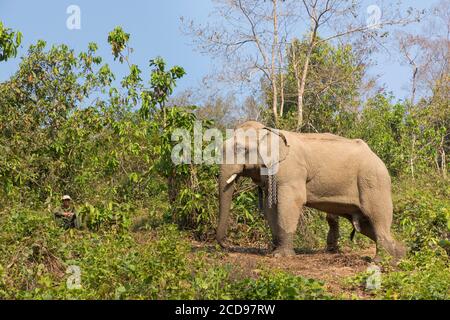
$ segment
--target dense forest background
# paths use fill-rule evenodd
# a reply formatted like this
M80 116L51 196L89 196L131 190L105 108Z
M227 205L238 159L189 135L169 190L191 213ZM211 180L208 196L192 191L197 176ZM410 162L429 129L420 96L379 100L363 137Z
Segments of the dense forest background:
M77 52L65 45L47 45L44 39L30 46L26 52L20 51L21 33L0 24L0 63L20 53L22 57L17 72L0 85L0 298L83 298L92 299L163 298L316 299L364 298L409 299L448 299L450 295L450 189L448 164L450 151L450 7L447 1L438 2L431 11L384 18L385 26L397 29L367 28L348 22L353 9L331 1L304 1L302 11L312 23L306 35L288 33L293 16L286 14L290 2L220 1L216 13L224 20L216 25L201 26L192 21L182 21L182 30L203 53L216 56L223 66L207 79L210 91L204 88L173 94L177 81L186 74L181 66L167 66L163 58L155 56L146 67L134 65L129 35L119 26L106 35L116 64L126 65L130 72L120 80L97 53L98 46L92 42L84 52ZM212 127L229 128L248 119L257 120L277 128L302 132L330 132L351 138L363 138L387 165L394 183L394 234L410 248L407 258L396 268L384 263L382 287L368 292L363 286L369 275L363 271L341 279L337 289L322 279L308 279L301 274L261 264L254 273L227 262L226 255L213 241L218 210L217 189L218 166L197 164L174 165L171 159L173 131L178 128L193 130L195 121L201 121L205 130ZM257 192L249 181L241 181L234 200L231 243L238 247L266 248L270 233L257 210ZM410 98L400 100L378 85L368 72L375 53L389 45L394 48L396 55L411 68ZM323 213L306 208L295 243L301 252L318 252L324 248L327 228ZM53 220L52 213L63 194L71 194L85 223L83 230L62 230ZM343 221L341 242L349 253L373 246L370 241L359 235L353 243L348 238L351 225ZM70 290L68 267L75 265L81 269L81 288ZM324 24L340 21L345 30L320 33ZM230 88L231 82L253 94L242 96L217 88ZM415 32L403 31L402 26L416 23ZM250 51L240 51L244 44L254 45ZM232 27L223 29L228 21Z

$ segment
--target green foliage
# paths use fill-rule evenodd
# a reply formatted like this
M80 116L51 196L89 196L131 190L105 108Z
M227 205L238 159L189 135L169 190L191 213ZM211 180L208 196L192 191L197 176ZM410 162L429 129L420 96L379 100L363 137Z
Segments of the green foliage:
M322 283L312 279L307 279L282 272L268 272L266 271L261 274L258 279L254 280L250 279L245 279L236 285L236 292L240 292L239 299L250 300L304 300L329 299L330 297L325 290Z
M237 190L233 199L232 212L233 222L231 225L229 237L231 239L236 243L243 243L240 245L246 245L246 243L259 243L263 246L271 241L270 231L266 223L262 213L258 207L258 198L257 189L249 179L246 179L239 183Z
M448 257L445 252L438 252L425 249L415 253L411 257L400 265L400 270L388 273L383 278L382 288L378 294L379 298L390 299L415 300L446 300L450 299L450 262Z
M395 198L394 214L397 230L406 241L412 251L417 251L436 248L450 239L450 186L448 182L442 181L440 186L436 187L436 181L422 178L420 185L416 185L414 181L407 181L396 188L402 192L397 192Z
M18 71L9 81L0 84L0 102L2 106L0 117L3 124L0 128L0 141L2 148L2 154L0 159L1 181L5 195L12 199L23 196L31 190L37 190L34 195L44 197L59 187L58 182L65 179L59 169L74 174L71 162L67 162L69 156L76 158L80 154L73 154L63 140L81 137L79 147L90 147L83 144L93 130L99 130L100 122L99 111L88 109L77 111L76 107L82 104L97 87L105 85L105 68L100 71L95 69L101 62L101 58L95 55L96 45L90 44L88 51L76 57L75 53L66 46L55 46L45 52L45 42L40 41L30 47L28 56L22 61ZM89 115L98 116L90 120Z
M62 234L62 230L50 219L48 214L37 214L29 209L15 208L7 212L1 212L0 217L2 228L0 235L0 252L1 258L0 265L5 266L2 270L2 279L0 282L0 298L11 298L12 294L11 290L19 290L23 293L19 296L26 297L28 289L33 291L35 286L44 285L48 284L49 274L53 274L57 275L62 273L60 262L55 256L56 248L58 244L58 240Z
M128 229L131 223L131 217L132 209L128 203L120 204L112 202L104 203L96 207L88 203L84 204L78 211L78 213L83 224L87 227L92 230L97 230L100 228L110 227L113 226L120 230L124 230Z
M368 290L365 288L367 280L371 273L367 272L360 273L353 277L345 280L348 287L352 289L359 288L367 291L372 297L377 299L400 300L446 300L450 299L450 271L449 258L443 250L436 250L424 249L408 256L408 258L403 260L398 267L394 270L386 268L381 275L381 286L377 289Z
M184 76L185 72L183 68L176 66L172 67L169 71L165 71L166 62L160 57L150 60L150 67L152 70L150 81L150 89L142 92L142 101L141 112L144 118L148 118L151 111L155 111L156 107L159 106L159 108L163 113L163 125L166 126L166 112L165 105L168 99L176 85L176 80Z
M176 223L184 229L192 229L196 237L201 240L212 239L217 221L218 204L216 200L218 195L216 182L214 178L218 174L218 170L217 166L199 166L198 168L190 167L191 171L176 181L186 181L185 185L181 185L178 193L169 213L173 218Z
M6 61L12 57L16 57L17 53L17 49L20 45L22 40L22 32L15 32L10 29L5 27L1 21L0 23L0 61Z
M355 129L354 136L362 139L367 142L372 149L386 164L391 173L397 174L405 168L405 162L408 163L409 149L407 145L409 141L404 135L408 129L407 124L408 119L404 119L407 117L405 105L401 104L392 105L389 98L383 95L378 95L373 98L369 99L362 113L362 116Z
M129 41L130 35L130 34L124 32L122 28L119 26L109 33L108 38L107 40L110 44L112 48L112 53L115 59L119 58L119 61L122 62L124 61L124 55L123 57L122 52L127 46Z
M399 269L384 275L381 289L377 296L387 299L450 299L450 267L449 252L445 244L450 238L450 200L450 186L448 181L433 177L424 177L419 181L405 180L396 185L394 201L394 225L398 235L404 240L411 251L405 260L401 262Z
M364 71L364 66L359 62L355 53L350 45L341 45L335 46L319 40L312 53L304 95L302 132L332 132L338 134L344 134L352 125L355 119L359 101L359 95L358 91ZM309 40L295 40L287 49L287 74L285 75L284 92L285 97L284 114L279 125L283 129L295 130L297 126L297 78L301 76L307 53ZM272 101L270 90L265 84L263 89L266 93L266 101Z
M0 298L7 299L236 299L240 298L257 299L303 299L307 298L322 299L328 297L320 283L283 273L265 274L257 279L233 279L231 275L232 271L229 266L222 266L211 262L211 258L217 261L219 257L210 257L203 252L191 253L192 249L184 237L173 224L165 224L143 238L139 233L132 236L112 230L105 230L94 233L87 231L71 230L65 231L61 229L43 212L26 210L17 208L13 213L0 212L0 220L3 227L0 233ZM76 265L81 269L81 288L70 289L66 284L72 273L67 273L68 267Z
M425 173L434 166L442 140L446 133L445 127L432 125L429 120L429 115L433 110L426 110L416 107L413 108L404 103L391 104L392 97L379 94L368 100L363 110L360 118L355 124L353 128L348 132L348 136L362 139L367 142L372 149L385 163L392 175L408 174L412 176Z

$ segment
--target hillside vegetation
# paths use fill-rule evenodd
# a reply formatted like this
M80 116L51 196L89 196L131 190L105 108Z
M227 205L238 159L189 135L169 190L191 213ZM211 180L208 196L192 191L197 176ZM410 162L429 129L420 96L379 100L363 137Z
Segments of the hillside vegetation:
M202 121L203 130L232 124L218 123L200 111L203 107L180 104L170 98L177 81L186 74L181 66L168 67L161 57L153 58L144 71L132 63L128 48L130 35L118 27L107 36L116 62L129 67L129 74L118 80L110 67L97 53L97 44L91 43L85 52L77 52L65 45L48 46L43 40L29 47L15 74L0 85L0 299L354 299L450 299L450 188L448 162L450 147L449 75L436 81L432 94L413 104L379 92L362 102L361 108L344 108L333 95L323 95L321 102L312 97L306 105L304 133L317 130L365 140L386 164L393 178L394 214L393 234L407 244L410 252L397 268L383 262L381 287L375 290L366 290L367 271L373 243L361 235L350 241L351 225L343 221L341 229L342 254L324 255L327 227L323 213L306 209L296 239L297 256L284 263L265 255L270 238L268 228L257 210L257 192L248 180L240 182L233 204L230 242L234 249L224 250L216 245L214 238L218 208L217 181L218 169L217 165L193 164L174 165L171 158L173 131L180 127L193 132L195 121ZM315 64L324 69L339 57L335 72L355 72L352 48L325 45L314 53ZM83 229L64 230L53 220L53 212L63 194L71 195L83 220ZM293 108L277 123L262 104L263 123L289 130L296 130L297 118ZM359 76L343 89L334 91L342 102L357 95ZM1 28L8 36L9 49L15 44L14 31ZM80 286L73 289L75 269L81 272ZM10 49L4 54L15 55L14 50Z

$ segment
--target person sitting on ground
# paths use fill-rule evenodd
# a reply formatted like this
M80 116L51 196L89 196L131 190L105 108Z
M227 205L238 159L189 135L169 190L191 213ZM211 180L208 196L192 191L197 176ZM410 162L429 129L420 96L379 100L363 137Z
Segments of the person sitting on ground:
M61 207L57 208L55 212L54 211L55 218L60 225L61 226L67 229L72 228L78 228L80 227L78 219L76 210L72 203L72 199L69 195L65 195L61 198L62 203Z

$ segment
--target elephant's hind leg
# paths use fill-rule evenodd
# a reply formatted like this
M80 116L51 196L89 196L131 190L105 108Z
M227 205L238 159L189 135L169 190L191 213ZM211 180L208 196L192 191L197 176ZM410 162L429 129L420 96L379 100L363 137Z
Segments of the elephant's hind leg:
M339 240L339 217L336 215L331 214L327 213L326 219L329 226L329 231L327 237L327 244L326 251L331 253L335 253L339 251L338 238Z
M376 242L377 250L375 261L380 261L381 257L380 255L383 249L396 260L400 259L405 253L403 245L394 240L391 233L392 215L392 204L390 194L388 195L374 192L370 196L370 198L362 203L362 209L363 215L360 221L361 225L361 232Z

